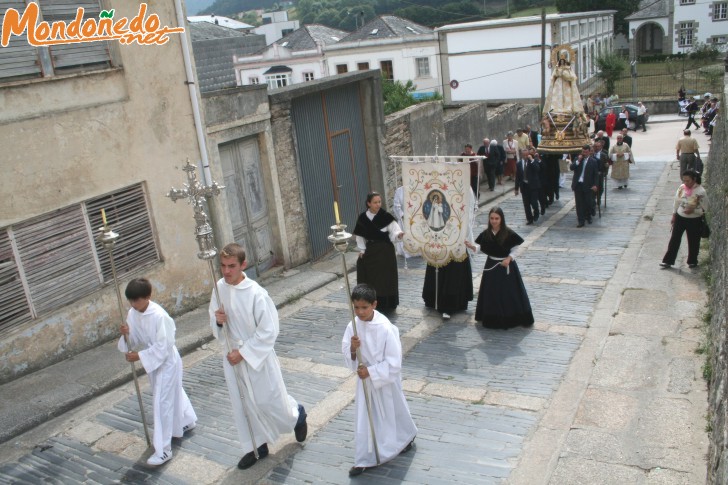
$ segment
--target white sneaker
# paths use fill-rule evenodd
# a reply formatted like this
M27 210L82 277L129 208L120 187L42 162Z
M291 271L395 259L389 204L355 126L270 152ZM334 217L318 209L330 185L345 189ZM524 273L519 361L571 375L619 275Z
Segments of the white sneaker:
M449 319L452 317L447 313L443 313L442 315L443 319Z
M160 456L156 455L152 455L147 461L147 465L157 466L161 465L168 461L172 458L172 451L166 451Z
M196 428L196 423L194 422L192 423L187 425L182 428L183 433L192 430Z

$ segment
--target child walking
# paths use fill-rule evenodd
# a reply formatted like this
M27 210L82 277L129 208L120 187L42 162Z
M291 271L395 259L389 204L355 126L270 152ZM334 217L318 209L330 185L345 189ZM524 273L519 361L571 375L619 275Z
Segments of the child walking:
M401 383L401 372L402 354L399 331L387 318L376 310L377 304L376 290L366 284L360 284L354 287L351 297L356 317L347 327L342 340L342 348L346 366L357 373L361 380L365 381L370 399L373 424L380 463L387 462L412 448L417 429L411 417ZM355 464L349 471L349 476L361 475L366 468L377 466L374 444L362 385L358 385L356 393L355 444ZM357 349L361 350L362 364L358 366L356 354ZM354 336L354 323L359 336Z
M128 362L140 361L149 378L153 392L153 418L154 422L153 445L155 452L147 461L148 465L158 466L172 459L171 441L172 437L181 437L187 431L195 428L197 417L182 386L182 362L175 344L175 333L176 329L174 321L162 307L151 300L152 284L145 278L131 280L125 290L125 295L132 307L128 312L127 323L122 325L120 329L122 336L118 343L118 349L125 353L125 357ZM128 336L129 345L128 349L124 336ZM143 349L138 351L132 349Z

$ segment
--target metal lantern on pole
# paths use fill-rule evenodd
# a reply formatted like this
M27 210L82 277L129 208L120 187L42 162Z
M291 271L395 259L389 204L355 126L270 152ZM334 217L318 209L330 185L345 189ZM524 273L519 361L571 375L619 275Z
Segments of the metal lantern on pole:
M333 233L328 238L336 250L341 256L344 277L351 315L351 319L354 336L358 336L357 331L355 315L353 305L350 298L351 292L345 255L348 248L348 243L352 236L351 234L345 231L347 226L339 222L338 205L335 201L334 206L337 223L331 227ZM376 460L379 466L380 460L378 448L372 416L371 405L369 395L367 391L367 384L365 380L361 380L365 400ZM361 354L361 348L356 349L356 356L359 368L364 365Z
M125 321L122 305L122 300L114 261L113 252L114 247L119 236L119 234L113 231L107 223L105 211L102 208L101 213L104 226L100 228L97 238L98 240L108 252L117 299L119 314L122 325ZM135 364L134 362L130 362L132 376L140 410L140 413L147 445L151 447L151 442L144 408ZM124 340L126 344L128 351L131 352L128 335L124 335Z
M210 186L202 185L198 180L196 174L196 168L188 159L186 165L181 169L187 173L187 182L184 189L171 188L167 195L174 203L180 199L186 199L193 206L195 223L195 236L199 251L196 257L207 262L213 284L216 301L219 309L223 307L218 290L214 259L217 255L217 249L214 244L214 235L209 219L204 209L204 202L207 198L219 195L225 187L217 184L214 180ZM242 363L232 367L235 377L235 382L242 405L243 412L247 423L255 458L259 458L258 451L250 419L247 398L244 391L246 387L241 371L240 365L246 365ZM227 324L223 325L226 354L232 352L232 337Z

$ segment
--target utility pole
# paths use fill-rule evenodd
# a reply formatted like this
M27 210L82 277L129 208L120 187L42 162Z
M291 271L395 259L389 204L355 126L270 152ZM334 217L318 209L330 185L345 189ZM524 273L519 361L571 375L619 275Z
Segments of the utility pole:
M546 64L545 60L546 38L546 13L545 8L542 8L541 17L541 101L540 99L541 112L543 113L545 106L545 100Z

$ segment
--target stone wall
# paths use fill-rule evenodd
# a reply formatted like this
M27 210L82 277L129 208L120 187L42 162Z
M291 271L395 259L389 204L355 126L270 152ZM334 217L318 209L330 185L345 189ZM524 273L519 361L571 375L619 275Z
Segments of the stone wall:
M728 122L721 112L718 123L714 130L711 147L706 166L706 178L705 185L708 195L709 218L712 231L710 239L710 270L709 274L710 300L709 313L711 317L706 338L709 346L707 367L711 372L709 383L709 408L710 444L708 456L707 484L728 484L728 450L726 440L728 425L726 421L728 393L728 320L728 253L728 165L725 161L728 157ZM728 84L724 90L722 100L723 106L728 98Z
M457 108L444 108L441 102L429 102L413 106L386 117L384 149L387 157L395 155L401 156L434 154L437 142L439 155L457 155L462 152L464 144L471 143L475 151L481 145L484 137L495 138L501 143L508 131L530 124L536 127L538 120L538 105L507 104L491 108L482 103L476 103ZM393 194L396 187L401 184L401 174L399 168L387 158L385 179L387 185L385 193ZM392 207L392 196L386 198L388 208Z

